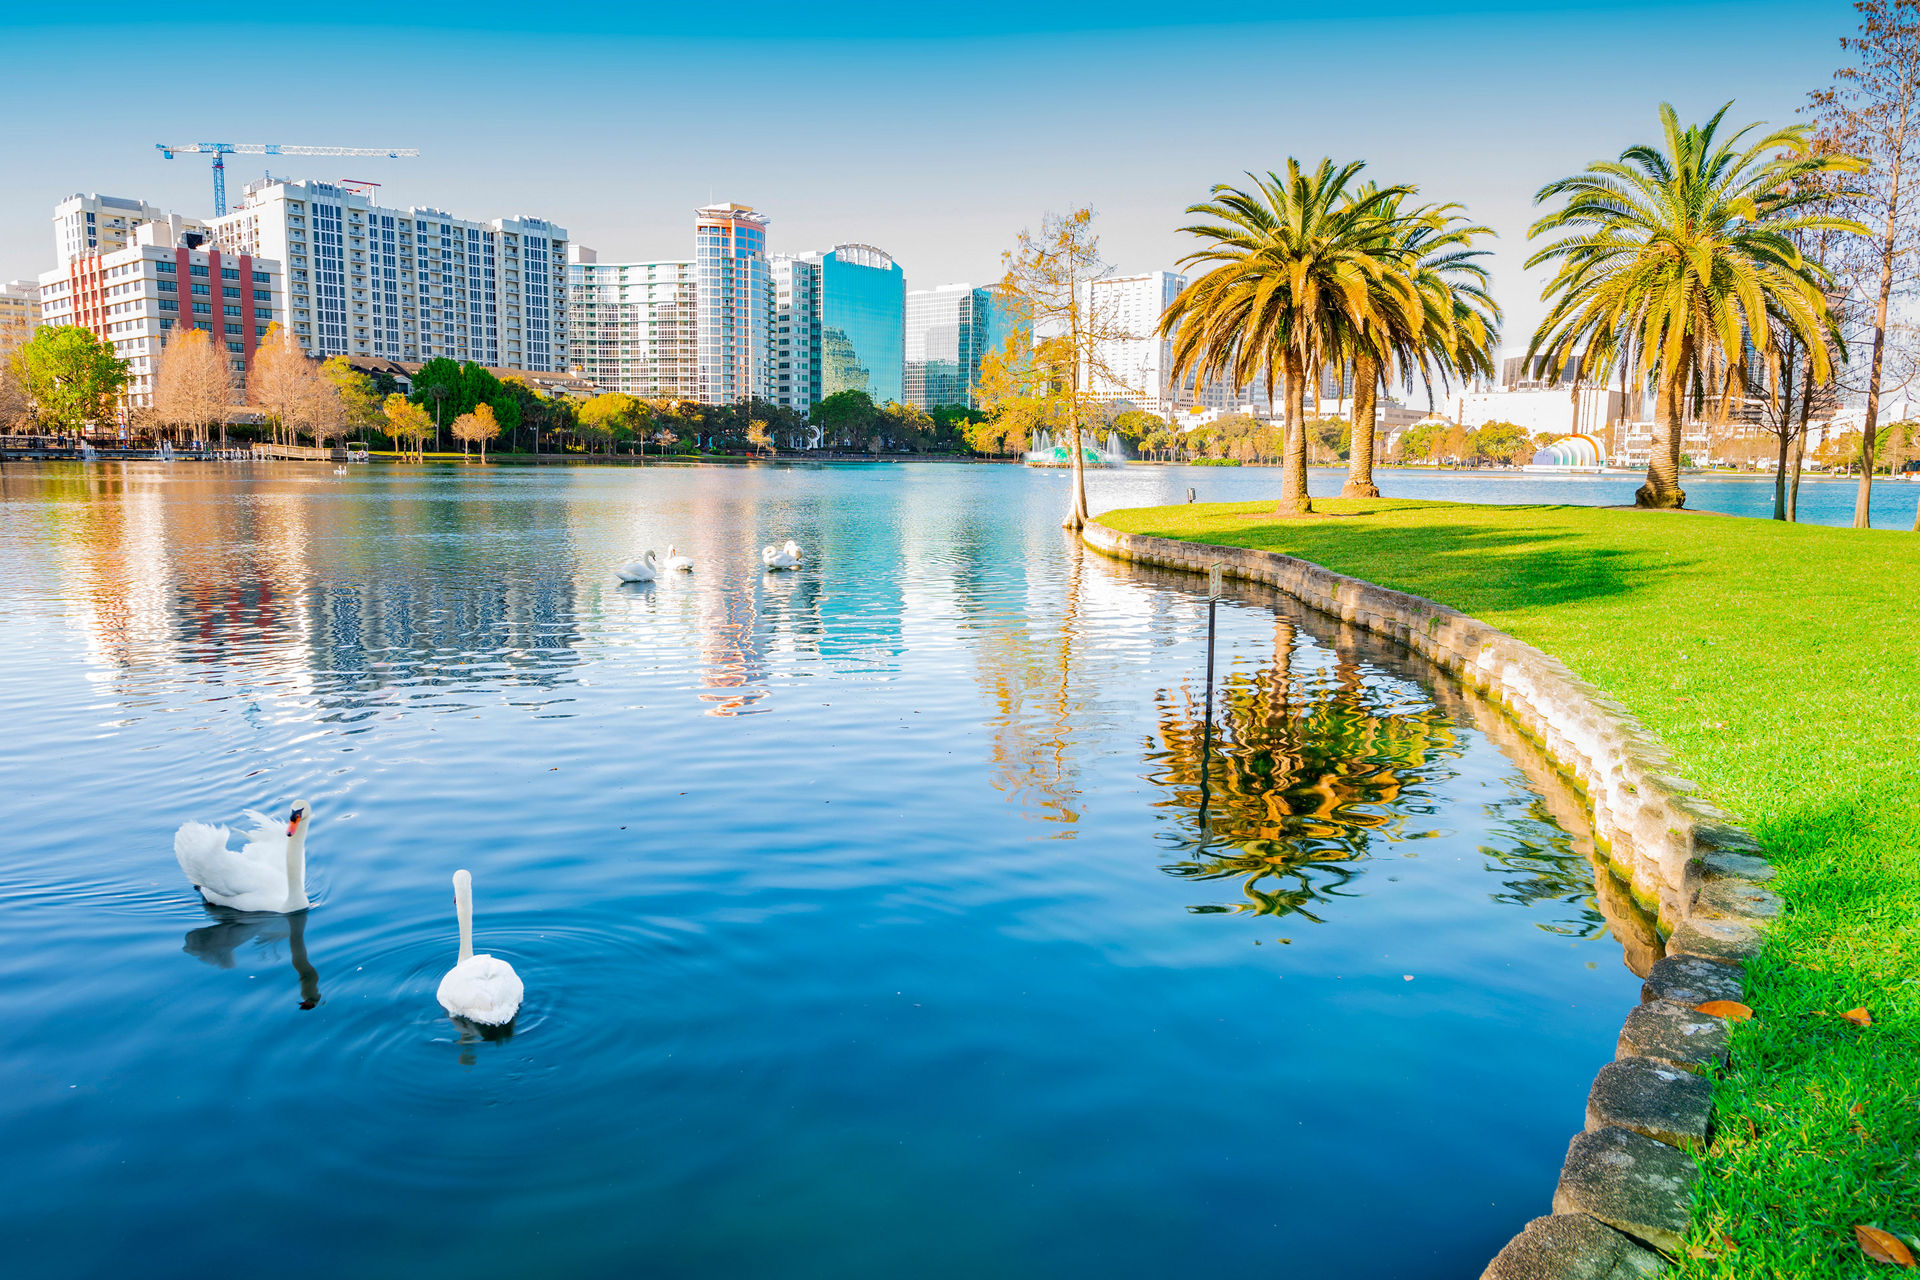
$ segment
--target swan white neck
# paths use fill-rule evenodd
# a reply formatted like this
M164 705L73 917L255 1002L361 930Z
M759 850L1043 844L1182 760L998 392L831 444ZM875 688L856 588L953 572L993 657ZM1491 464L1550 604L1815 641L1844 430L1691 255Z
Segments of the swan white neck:
M459 961L464 962L473 956L472 938L472 895L470 874L464 870L457 871L453 879L459 934Z
M288 903L295 909L307 906L307 900L304 884L304 845L308 822L304 815L295 827L294 833L287 838L286 860Z

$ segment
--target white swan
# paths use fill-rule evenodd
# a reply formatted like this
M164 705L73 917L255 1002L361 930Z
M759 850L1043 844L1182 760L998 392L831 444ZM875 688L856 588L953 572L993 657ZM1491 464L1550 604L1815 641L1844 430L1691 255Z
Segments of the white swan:
M459 930L459 961L440 982L436 998L449 1014L486 1026L503 1026L514 1019L524 995L523 983L509 962L486 954L474 954L472 947L472 896L470 872L462 868L452 875Z
M784 543L782 550L797 563L803 560L803 553L796 541L789 539Z
M655 582L660 567L653 552L650 548L642 558L616 567L615 574L624 582Z
M796 569L801 562L798 556L782 549L777 549L771 545L763 547L762 558L766 568L770 570Z
M242 911L289 913L306 909L310 904L304 885L304 847L311 809L306 801L295 801L284 827L262 812L247 812L255 827L240 850L228 848L229 828L190 821L178 828L174 844L178 864L207 902Z
M692 558L677 553L677 549L674 545L670 544L664 561L662 565L665 569L686 572L691 572L694 568L694 562Z

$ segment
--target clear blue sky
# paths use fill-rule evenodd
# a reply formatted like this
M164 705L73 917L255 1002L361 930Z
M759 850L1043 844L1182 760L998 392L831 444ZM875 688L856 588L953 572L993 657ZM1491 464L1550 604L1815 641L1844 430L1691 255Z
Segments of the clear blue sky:
M1661 3L1633 0L1552 5L1505 0L1265 4L1261 23L1196 23L1179 3L794 6L747 0L726 6L478 2L436 6L332 6L331 13L406 13L410 26L163 22L16 12L0 14L9 70L0 80L0 279L35 275L51 266L50 206L77 190L131 196L204 217L212 208L206 157L162 161L152 143L209 140L419 147L419 160L275 160L276 175L378 179L389 202L438 205L462 216L549 215L608 259L690 257L692 208L715 196L768 211L775 252L864 240L895 254L913 287L997 277L999 254L1021 225L1080 201L1098 208L1106 256L1125 272L1170 267L1186 247L1174 229L1211 184L1283 164L1287 155L1366 159L1371 177L1416 183L1426 198L1458 200L1499 232L1495 287L1519 343L1539 316L1538 284L1520 271L1534 190L1653 131L1662 98L1696 118L1733 99L1738 119L1784 122L1845 58L1837 43L1854 25L1846 0ZM234 157L229 188L260 175L262 157Z

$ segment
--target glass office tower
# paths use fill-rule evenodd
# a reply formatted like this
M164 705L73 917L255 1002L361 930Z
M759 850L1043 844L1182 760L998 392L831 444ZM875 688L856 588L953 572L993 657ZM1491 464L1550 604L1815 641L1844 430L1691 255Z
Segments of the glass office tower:
M842 244L820 257L819 298L820 398L845 390L863 390L877 405L904 400L905 295L903 270L889 255L870 245Z
M1000 349L1020 326L992 288L977 288L963 282L907 294L906 350L904 379L905 401L927 409L948 405L972 405L983 355Z

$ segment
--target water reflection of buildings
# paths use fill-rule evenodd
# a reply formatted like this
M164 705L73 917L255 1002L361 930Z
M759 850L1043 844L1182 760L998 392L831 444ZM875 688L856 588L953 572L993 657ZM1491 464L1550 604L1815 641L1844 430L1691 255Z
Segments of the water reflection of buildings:
M132 689L157 663L246 664L283 695L355 693L398 683L459 683L469 678L550 685L570 679L577 640L573 567L561 559L518 562L507 572L490 555L490 539L536 528L554 513L476 502L368 504L327 494L311 472L242 475L201 466L169 468L148 466L43 469L22 481L1 480L6 498L34 497L60 546L62 599L80 608L78 622L96 667Z

